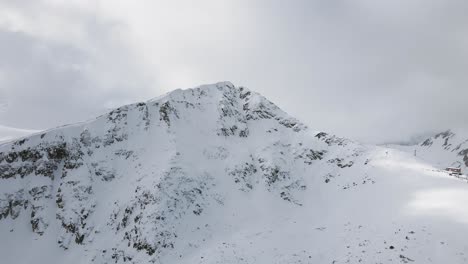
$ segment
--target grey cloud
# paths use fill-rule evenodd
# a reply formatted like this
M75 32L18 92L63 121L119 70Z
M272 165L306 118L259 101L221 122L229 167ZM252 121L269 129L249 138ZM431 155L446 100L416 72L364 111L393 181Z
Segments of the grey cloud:
M467 78L463 72L466 68L468 49L460 38L468 28L463 10L467 10L468 4L461 2L420 1L418 5L405 4L409 1L394 1L394 10L387 10L376 4L359 6L350 2L327 6L327 13L314 3L304 2L299 6L288 5L274 10L274 17L280 18L274 28L284 28L283 32L276 31L278 38L289 40L285 47L289 47L291 60L284 56L281 64L286 65L273 74L272 83L279 80L283 87L291 86L295 88L276 91L274 95L279 103L296 115L309 122L310 126L328 130L362 140L377 142L400 139L411 135L444 129L448 127L465 126L468 107L464 100L468 94L468 89L464 88ZM301 14L302 10L311 10L311 18L303 16L296 17L291 14ZM290 66L293 71L283 70Z
M105 50L98 46L97 55L77 46L49 41L19 32L11 32L3 30L0 34L0 75L0 99L3 111L0 111L0 123L13 127L43 129L57 126L68 123L86 120L105 111L109 108L144 99L151 95L148 80L135 72L130 59L125 59L126 53L111 49ZM107 39L98 38L99 42Z
M121 7L126 12L116 12L111 2L102 1L100 9L90 6L72 15L84 24L84 43L59 42L30 33L0 32L0 57L5 58L0 64L0 102L8 102L8 109L0 114L0 124L30 128L41 128L86 119L106 106L146 99L172 89L225 80L257 90L291 114L306 122L311 128L328 131L367 142L383 142L409 139L413 136L446 129L468 126L467 82L468 46L468 3L464 1L405 1L401 0L391 1L356 0L350 1L235 1L224 4L201 1L199 6L185 5L183 0L167 8L162 4L151 2L136 2L129 8ZM34 11L49 9L47 4L35 6ZM20 4L14 7L27 13L32 11Z

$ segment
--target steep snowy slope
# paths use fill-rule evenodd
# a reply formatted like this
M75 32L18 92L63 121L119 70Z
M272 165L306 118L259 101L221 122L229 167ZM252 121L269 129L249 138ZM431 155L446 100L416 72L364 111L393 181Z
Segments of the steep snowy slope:
M92 121L49 131L0 146L0 263L311 263L467 263L468 242L465 235L468 231L468 185L450 177L409 154L395 150L364 145L323 133L313 132L260 95L228 83L219 83L186 90L178 90L150 101L121 107Z
M39 132L40 131L33 130L29 130L14 128L0 125L0 142L8 141L13 139L29 135L35 133Z
M462 168L462 171L468 172L468 133L463 131L447 130L447 131L439 133L431 137L424 140L420 143L415 145L409 146L392 145L391 147L409 152L441 169L444 169L449 166Z

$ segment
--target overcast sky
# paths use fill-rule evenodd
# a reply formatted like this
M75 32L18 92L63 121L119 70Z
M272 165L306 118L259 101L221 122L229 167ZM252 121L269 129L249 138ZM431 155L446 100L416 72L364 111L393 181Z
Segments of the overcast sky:
M253 0L142 1L94 0L0 0L0 125L28 129L43 129L88 119L110 108L133 102L147 100L174 89L227 80L259 92L274 102L287 112L308 124L312 129L328 131L350 138L377 143L407 139L415 135L468 125L468 1L432 0L390 0L386 1L364 0L313 1Z

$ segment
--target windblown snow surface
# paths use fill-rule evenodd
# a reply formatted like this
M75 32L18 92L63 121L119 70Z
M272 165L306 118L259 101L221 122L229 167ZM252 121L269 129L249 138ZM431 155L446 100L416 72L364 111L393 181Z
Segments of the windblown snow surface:
M257 93L225 82L184 90L178 90L150 101L124 106L88 122L60 128L0 145L0 263L211 263L467 263L468 251L468 185L464 181L451 177L411 153L382 147L364 145L328 134L311 130Z
M0 143L3 142L26 136L31 134L39 132L38 130L30 130L14 128L0 125Z

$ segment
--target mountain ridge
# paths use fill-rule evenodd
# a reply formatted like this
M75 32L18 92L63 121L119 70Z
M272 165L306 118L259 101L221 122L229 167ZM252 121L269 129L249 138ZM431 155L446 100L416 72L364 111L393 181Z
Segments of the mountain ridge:
M459 167L466 171L468 168L468 137L464 136L468 134L461 130L447 129L449 130L442 131L422 140L418 143L413 145L403 146L395 144L390 146L404 151L411 152L423 159L440 167L440 169L445 169L445 167Z
M465 186L406 153L386 148L365 145L322 132L315 132L259 94L226 82L184 90L178 90L150 100L117 108L88 122L62 127L0 145L0 234L6 238L0 246L0 255L5 263L30 263L34 261L49 263L332 263L379 262L384 263L441 260L463 263L464 240L451 233L455 228L466 231L465 218L449 213L443 220L439 219L448 208L429 208L422 202L428 197L452 204L452 197L442 193L429 192L436 186L443 186L460 195L457 199L463 202L468 195ZM432 249L431 236L454 245L449 248L440 246L436 255ZM23 253L23 244L29 245L28 254ZM450 223L450 232L440 228Z
M0 125L0 143L9 141L14 140L14 139L23 137L36 133L40 132L39 130L35 130L23 129L16 128L5 126Z

